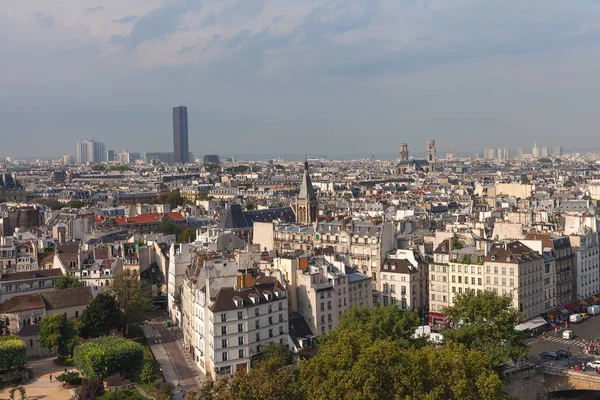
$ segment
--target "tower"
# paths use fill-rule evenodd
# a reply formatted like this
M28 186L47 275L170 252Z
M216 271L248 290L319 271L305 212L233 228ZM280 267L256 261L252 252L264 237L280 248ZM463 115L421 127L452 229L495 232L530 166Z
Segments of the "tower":
M407 161L409 157L409 152L407 147L407 143L401 143L400 146L400 161Z
M430 171L434 171L435 169L436 157L435 140L428 140L427 143L426 147L427 161L429 162L430 166Z
M179 106L173 108L173 130L174 152L174 162L184 164L189 162L188 133L188 123L187 106Z
M307 159L305 160L303 177L299 193L297 197L296 212L296 223L303 225L310 225L316 221L318 213L318 201L310 178Z

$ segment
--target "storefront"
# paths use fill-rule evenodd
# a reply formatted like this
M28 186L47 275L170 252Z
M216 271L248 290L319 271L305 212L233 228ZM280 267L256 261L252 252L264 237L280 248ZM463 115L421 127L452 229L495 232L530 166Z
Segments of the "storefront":
M431 327L432 331L436 331L438 332L442 330L443 329L448 327L448 321L444 315L440 313L433 312L429 312L428 316L429 318L429 324Z

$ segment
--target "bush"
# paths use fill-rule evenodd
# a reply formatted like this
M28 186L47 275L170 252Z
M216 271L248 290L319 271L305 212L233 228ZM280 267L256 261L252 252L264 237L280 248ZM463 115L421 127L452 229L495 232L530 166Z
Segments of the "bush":
M104 400L146 400L146 398L141 395L136 389L124 389L111 392L107 392L99 399Z
M102 337L78 346L75 350L74 355L75 366L89 379L102 378L117 373L124 375L130 376L140 371L144 358L144 353L143 346L135 342L119 337L112 336L110 337Z
M21 339L15 336L0 336L0 370L3 370L11 368L15 366L23 366L26 362L26 345Z
M29 379L29 375L26 370L15 370L6 372L0 376L1 380L1 386L16 385L24 383Z
M57 380L71 386L77 386L81 385L82 381L82 379L79 373L77 372L67 372L69 373L64 373L56 377Z

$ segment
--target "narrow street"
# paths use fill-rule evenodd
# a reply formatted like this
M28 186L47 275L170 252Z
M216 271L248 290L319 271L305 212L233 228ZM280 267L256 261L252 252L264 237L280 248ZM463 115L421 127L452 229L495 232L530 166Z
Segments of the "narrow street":
M152 351L157 360L160 364L166 381L174 386L173 399L183 399L187 390L198 390L206 378L193 364L191 357L183 348L182 334L178 327L167 328L164 317L155 317L146 323L143 327L145 335Z

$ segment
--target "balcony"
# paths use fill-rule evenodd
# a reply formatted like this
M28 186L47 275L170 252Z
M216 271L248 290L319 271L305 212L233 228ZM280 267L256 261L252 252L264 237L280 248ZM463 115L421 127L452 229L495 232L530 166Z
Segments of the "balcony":
M369 260L371 256L367 254L364 254L352 252L353 253L349 253L350 256L354 258L357 258Z

